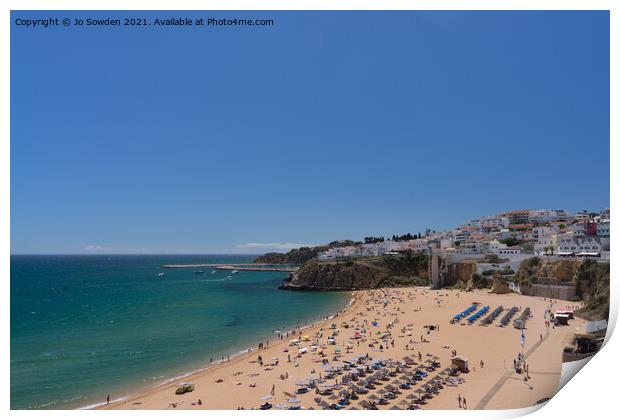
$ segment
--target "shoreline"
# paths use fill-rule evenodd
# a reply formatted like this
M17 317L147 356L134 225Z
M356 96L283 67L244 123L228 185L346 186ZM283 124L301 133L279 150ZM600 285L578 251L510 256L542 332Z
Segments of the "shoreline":
M73 408L77 410L108 409L114 409L118 404L130 402L156 392L167 387L176 387L176 382L181 380L188 381L209 373L217 372L219 369L244 360L255 354L259 350L258 347L248 347L244 350L236 351L230 354L230 360L215 360L208 365L161 381L154 385L149 385L127 395L110 400L109 404L105 401L93 403L82 407ZM282 331L282 335L298 331L300 332L319 327L344 315L354 307L357 307L361 301L357 295L358 291L351 291L348 302L343 309L333 314L326 316L321 319L295 329L286 331ZM273 345L280 344L286 341L286 337L273 341Z
M574 303L513 294L496 295L482 290L467 292L446 289L432 290L426 287L376 289L352 292L350 303L343 310L305 327L295 329L295 334L271 342L269 347L241 352L237 357L183 377L181 381L194 383L195 390L186 394L174 394L178 384L172 379L158 386L96 408L101 409L254 409L267 401L277 409L294 404L306 409L321 409L325 402L314 392L298 394L296 390L311 377L326 375L320 382L320 388L337 386L340 378L327 375L331 366L366 355L370 360L396 362L409 358L419 359L422 367L422 356L440 361L442 369L450 366L453 351L470 360L470 371L462 375L462 382L449 384L422 409L457 409L457 393L466 397L470 408L499 409L523 408L535 405L538 400L553 396L559 382L562 366L562 350L568 339L583 327L583 321L575 320L567 327L552 328L546 324L546 309ZM452 316L470 305L473 300L493 307L531 307L533 315L527 322L525 345L520 344L520 332L511 325L504 327L464 321L449 323ZM527 354L528 381L511 367L518 351ZM418 385L378 407L384 409L406 405ZM360 400L351 402L351 407L359 408L358 404L376 390L360 396ZM352 336L361 333L361 341Z

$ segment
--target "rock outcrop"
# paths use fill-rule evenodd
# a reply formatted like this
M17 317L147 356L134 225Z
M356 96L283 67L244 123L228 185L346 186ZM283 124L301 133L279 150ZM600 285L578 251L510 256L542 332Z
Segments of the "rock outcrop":
M576 287L574 299L583 301L585 305L579 312L583 317L595 319L607 318L609 311L610 277L610 264L598 262L590 259L582 260L555 260L551 261L536 257L523 261L515 276L515 281L526 294L533 284L543 282L547 284L571 285Z
M384 287L418 285L428 285L428 257L424 254L416 255L394 255L353 259L338 261L319 261L314 259L306 263L290 276L280 288L295 290L345 291L349 290L370 289Z
M491 288L491 293L498 294L507 294L512 292L507 282L507 281L504 280L500 278L496 278L495 280L494 278Z
M476 261L463 261L460 262L448 264L447 268L447 272L444 278L444 286L452 286L462 282L466 284L469 282L476 271Z

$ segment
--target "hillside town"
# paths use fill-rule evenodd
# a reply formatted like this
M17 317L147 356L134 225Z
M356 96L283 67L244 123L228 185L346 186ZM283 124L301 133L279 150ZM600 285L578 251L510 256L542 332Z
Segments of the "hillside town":
M428 229L422 234L395 236L391 239L369 237L362 243L350 244L350 242L338 244L318 254L319 260L327 260L396 254L409 251L416 252L425 252L441 255L451 254L459 259L493 254L505 259L516 260L536 255L560 258L565 257L584 257L609 260L610 250L610 208L597 212L582 211L574 214L563 210L514 210L483 217L464 223L454 229L436 232Z

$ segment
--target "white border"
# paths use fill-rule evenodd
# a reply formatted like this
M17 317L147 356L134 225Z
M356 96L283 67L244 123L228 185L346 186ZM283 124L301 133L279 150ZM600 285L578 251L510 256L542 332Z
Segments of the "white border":
M2 410L8 412L10 405L9 347L10 209L10 149L9 140L10 72L10 10L261 10L488 10L610 10L611 37L610 52L610 138L615 140L610 142L611 191L617 191L620 172L618 138L618 105L619 89L617 81L620 69L618 65L618 43L620 39L618 2L610 0L461 0L405 1L387 0L381 1L271 0L253 1L247 0L211 1L129 0L87 1L65 0L46 1L40 0L8 0L1 3L3 18L0 22L0 35L2 50L0 73L2 99L0 103L0 230L2 237L0 244L0 270L3 287L2 323L4 327L0 352L3 362L1 396ZM610 339L601 352L541 410L530 415L532 419L553 418L606 418L615 411L616 391L614 376L618 374L618 363L615 356L620 348L617 338ZM462 418L499 418L525 415L532 409L498 411L422 411L414 414L443 419ZM129 418L129 412L106 412L56 411L13 411L7 414L16 418L44 416L50 418L113 416L117 418ZM283 419L287 412L203 412L175 412L176 416L232 418L236 416L265 416ZM619 269L612 259L612 310L610 316L610 331L615 326L618 310L617 281ZM404 411L372 412L357 411L330 412L331 416L410 416ZM132 417L164 418L166 412L132 412ZM296 412L295 416L310 418L319 412ZM612 236L612 249L618 249L618 236ZM611 207L617 208L617 197L611 193Z

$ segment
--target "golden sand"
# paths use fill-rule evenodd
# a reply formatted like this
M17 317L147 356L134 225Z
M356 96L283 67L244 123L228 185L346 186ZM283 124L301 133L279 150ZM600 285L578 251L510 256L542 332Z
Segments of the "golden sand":
M102 408L127 409L255 409L265 402L281 408L292 406L320 409L322 404L337 402L336 396L319 396L313 388L307 393L295 396L295 391L309 378L321 376L320 388L342 382L342 375L326 380L327 371L321 362L326 358L332 366L342 366L343 362L366 354L374 360L385 359L402 362L405 356L412 357L419 364L409 369L413 371L434 355L442 366L408 390L399 389L401 393L378 408L405 407L420 386L450 365L453 351L468 359L471 372L458 375L465 381L455 387L444 384L443 388L423 405L421 409L459 409L458 395L466 399L468 409L505 409L527 407L554 394L560 379L563 347L584 324L576 318L568 326L552 328L545 325L544 310L575 304L556 300L552 305L548 299L513 294L497 295L484 291L462 292L451 290L430 290L426 288L397 288L354 292L355 301L344 313L270 344L268 348L253 351L182 380L195 384L195 391L176 396L177 383L159 387L148 392ZM490 306L489 312L500 305L507 309L516 306L521 308L530 307L533 313L525 328L525 345L521 346L521 332L510 324L507 328L497 326L502 314L490 326L482 326L479 320L471 324L465 321L453 324L448 321L474 302ZM399 379L394 377L349 404L346 408L362 409L361 401L369 401L370 394L380 397L382 387ZM524 382L524 374L514 373L513 362L519 352L525 353L530 378ZM328 344L328 337L335 333L336 344ZM290 345L290 339L302 339L297 345ZM439 326L430 332L427 325ZM391 335L384 340L380 338L387 332ZM352 338L357 331L361 339ZM258 362L258 355L262 358L263 366Z

